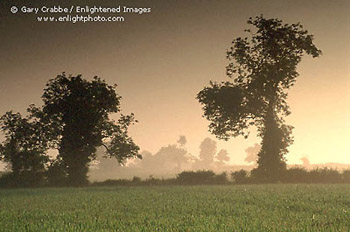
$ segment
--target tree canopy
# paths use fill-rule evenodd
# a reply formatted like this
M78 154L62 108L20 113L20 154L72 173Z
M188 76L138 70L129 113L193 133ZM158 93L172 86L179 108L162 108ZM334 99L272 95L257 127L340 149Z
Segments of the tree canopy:
M12 178L13 184L25 186L26 185L36 185L42 183L44 180L45 167L49 161L49 157L45 154L50 146L51 136L51 128L49 124L44 124L40 117L37 110L33 105L28 108L29 116L24 117L19 113L15 113L11 111L6 112L3 116L0 117L0 125L5 137L4 141L0 145L0 160L2 160L9 164L12 172L9 178Z
M121 114L120 102L121 98L115 91L116 85L113 86L109 85L98 77L94 77L92 81L88 81L79 76L66 76L64 72L48 82L42 98L44 102L42 110L47 117L52 121L56 122L57 126L59 157L62 161L67 174L69 184L74 185L84 184L87 180L88 164L96 158L95 152L97 147L102 146L106 147L106 156L115 157L119 163L123 163L127 159L133 157L141 157L138 153L139 148L128 135L128 126L132 124L136 121L133 114L127 115ZM115 121L109 118L110 114L119 114L119 119Z
M291 135L292 127L284 124L284 117L290 115L290 110L287 104L288 89L293 86L299 73L295 69L305 53L317 58L322 52L313 44L313 36L309 34L300 23L292 24L284 24L278 19L266 19L261 15L254 19L250 18L248 24L254 26L254 30L248 29L244 31L249 34L245 38L239 37L233 40L232 45L226 52L229 63L226 72L231 81L219 83L210 82L210 86L205 88L197 94L197 98L203 106L204 116L210 121L209 130L219 138L227 139L241 135L248 138L250 126L256 126L262 139L262 148L259 155L257 174L271 180L278 176L279 172L285 169L285 161L284 156L287 152L287 148L293 141Z

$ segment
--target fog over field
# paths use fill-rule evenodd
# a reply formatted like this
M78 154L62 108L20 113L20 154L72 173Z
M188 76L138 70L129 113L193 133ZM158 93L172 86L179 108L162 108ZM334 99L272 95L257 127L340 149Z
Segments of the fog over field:
M268 89L273 85L280 101L274 105L276 127L283 135L280 151L282 165L303 167L310 170L319 167L335 168L340 171L349 167L350 113L350 49L349 0L330 1L326 0L297 1L190 1L182 0L174 1L142 0L128 1L88 1L56 2L39 0L29 3L23 0L9 1L0 1L0 116L9 111L19 112L23 118L29 117L28 107L33 103L39 110L60 99L49 91L44 94L44 89L51 85L47 82L59 77L71 81L75 78L79 79L81 85L93 84L93 77L97 76L111 88L116 83L115 91L119 98L105 112L102 118L117 122L124 115L132 115L123 127L124 142L130 138L134 146L129 154L122 149L126 158L124 166L120 166L116 160L102 158L106 148L97 141L97 157L95 161L94 146L89 147L82 174L88 171L89 180L102 180L110 178L131 178L135 175L146 179L151 175L159 177L172 177L184 170L212 170L218 173L235 171L240 169L251 170L257 167L257 154L262 151L267 105L273 102ZM235 53L246 38L258 35L248 33L258 26L262 30L276 29L270 40L277 44L269 48L269 43L263 44L272 55L263 57L264 49L255 54L253 49L261 49L261 45L254 46L254 39L248 43L256 68L248 77L242 69L234 75L235 65L246 67L244 52ZM71 18L54 10L87 9L94 16L119 16L115 22L76 22L60 21ZM73 90L60 93L74 103L60 112L70 118L69 109L83 105L75 97L67 97ZM272 85L269 64L283 64L275 70L284 80ZM45 150L42 155L53 160L63 146L59 140L54 149ZM221 102L214 98L226 92L213 93L224 86L223 81L232 92ZM10 148L10 135L2 128L0 141ZM83 130L85 126L75 127L70 124L71 135L66 130L63 134L71 136ZM89 124L86 112L73 120ZM63 17L51 22L42 22L42 16ZM121 12L100 13L99 7ZM233 111L226 114L219 111L226 106ZM66 168L75 163L66 157ZM279 33L289 31L282 39L278 39ZM79 148L74 151L66 149L66 153L79 153ZM0 170L5 171L6 165L0 162ZM47 161L43 167L46 171L51 163ZM61 123L56 129L67 125L67 121ZM244 81L235 82L240 74ZM254 83L249 88L241 83ZM142 155L144 159L137 159L138 153ZM273 59L274 52L281 53ZM260 115L265 110L265 118ZM270 78L265 81L264 74ZM241 111L243 104L247 108ZM57 138L62 139L62 132Z
M139 177L145 179L153 177L158 178L172 178L183 171L212 170L219 174L223 172L231 173L242 169L249 171L256 167L257 156L261 146L258 143L245 149L245 158L246 164L240 165L230 163L230 155L226 150L222 149L218 150L216 142L209 138L205 138L200 145L200 154L190 154L186 147L186 136L180 136L177 142L162 147L154 154L145 150L141 152L143 159L139 159L131 160L122 166L114 158L103 158L104 153L102 149L97 152L97 160L90 166L89 177L90 181L103 181L109 179L131 179L135 177ZM335 169L339 171L350 169L350 164L332 163L311 163L307 157L303 157L298 164L289 165L290 168L295 167L304 168L307 170L311 170L319 168L328 168Z
M0 231L92 231L195 231L349 231L350 223L350 0L94 0L0 0Z

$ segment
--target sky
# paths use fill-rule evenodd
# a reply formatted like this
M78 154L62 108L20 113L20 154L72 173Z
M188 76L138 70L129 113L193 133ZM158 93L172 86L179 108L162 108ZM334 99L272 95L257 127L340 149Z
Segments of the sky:
M11 109L24 113L29 104L34 103L41 106L41 98L46 82L63 72L74 75L81 74L88 80L97 75L111 84L118 83L117 92L123 97L122 104L123 113L134 113L139 123L130 128L130 134L141 149L155 153L163 146L175 143L181 134L187 137L187 150L194 155L198 155L200 142L207 137L216 138L208 132L208 121L202 117L203 111L195 95L211 81L229 81L224 71L227 64L226 51L234 38L244 35L248 18L262 14L268 18L279 18L285 23L293 23L300 22L315 38L314 43L324 53L321 57L314 59L305 56L297 68L300 75L295 85L289 91L288 101L292 114L286 118L287 123L293 126L294 143L289 149L289 153L286 157L289 164L301 163L300 158L307 157L311 163L324 163L329 162L350 163L350 73L349 69L350 55L350 2L346 0L311 0L307 1L293 0L226 0L216 1L212 0L172 1L157 0L143 1L121 1L117 0L103 1L70 1L63 6L95 6L115 7L122 6L151 8L151 12L146 14L125 14L125 22L90 22L86 23L56 22L37 22L35 14L10 13L10 7L35 6L59 6L57 1L8 1L1 0L0 7L0 115ZM218 149L226 149L230 154L232 164L245 164L245 149L261 141L252 127L252 134L247 140L239 137L224 141L217 140Z

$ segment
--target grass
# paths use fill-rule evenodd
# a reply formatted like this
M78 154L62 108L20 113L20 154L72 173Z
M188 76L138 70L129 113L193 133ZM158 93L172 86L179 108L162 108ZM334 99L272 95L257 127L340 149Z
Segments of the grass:
M54 188L32 189L0 190L0 231L124 231L287 231L350 231L350 185L232 185L230 186L168 186L146 187L101 187L79 188Z

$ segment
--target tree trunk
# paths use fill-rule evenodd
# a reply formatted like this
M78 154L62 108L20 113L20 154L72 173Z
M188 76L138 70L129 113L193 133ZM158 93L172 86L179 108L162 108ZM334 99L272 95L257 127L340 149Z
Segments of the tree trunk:
M11 138L9 145L9 154L10 152L9 158L10 156L11 169L14 176L19 176L19 175L21 171L21 162L19 152L17 145L17 141L13 138Z
M277 117L274 110L274 105L270 102L264 121L264 128L262 134L262 140L261 144L262 146L260 151L258 155L258 168L254 172L254 173L258 179L264 182L276 182L280 180L284 171L286 170L286 164L284 158L282 154L283 144L283 133L277 120Z
M62 138L59 154L63 161L63 166L65 170L68 175L67 180L67 184L70 186L83 186L88 184L87 174L88 172L88 165L90 161L89 159L90 153L85 150L83 146L77 146L78 142L74 136L69 136L69 138L65 137ZM77 142L71 142L75 140Z

